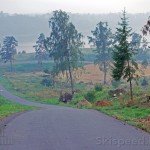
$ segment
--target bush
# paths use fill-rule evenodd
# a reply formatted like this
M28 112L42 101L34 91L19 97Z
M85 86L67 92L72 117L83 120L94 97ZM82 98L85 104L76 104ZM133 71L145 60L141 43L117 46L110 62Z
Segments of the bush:
M118 88L120 84L120 81L118 81L112 80L111 83L113 87Z
M66 103L72 100L73 96L73 95L69 93L64 93L66 94L61 94L59 98L59 101Z
M95 94L95 92L94 91L91 91L87 92L84 96L84 98L90 102L94 102L96 97Z
M49 74L50 74L50 70L48 69L44 69L43 72Z
M26 51L24 50L23 49L22 54L26 54Z
M143 86L147 86L148 84L148 80L147 82L146 78L144 78L141 84Z
M53 86L53 81L48 79L43 79L41 83L43 85L48 87Z
M116 90L112 90L108 91L108 93L109 95L114 97L119 96L127 92L123 89L114 89Z
M102 91L103 89L102 85L100 84L96 84L94 88L96 92L97 91Z

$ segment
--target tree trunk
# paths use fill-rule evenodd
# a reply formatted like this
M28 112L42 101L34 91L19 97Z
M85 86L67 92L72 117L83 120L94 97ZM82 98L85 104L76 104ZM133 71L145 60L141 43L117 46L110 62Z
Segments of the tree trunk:
M69 72L70 80L71 90L71 94L74 95L74 85L72 75L71 68L69 64Z
M10 70L12 73L13 69L13 64L11 59L10 61Z
M130 96L132 102L133 100L133 94L132 83L131 76L131 72L129 72L129 77L130 89ZM128 66L130 69L130 65L128 60Z
M103 62L104 68L104 86L106 83L106 75L107 73L106 62Z
M104 77L104 81L103 82L105 86L106 83L106 75L107 71L106 64L106 52L105 54L106 50L106 42L103 36L103 52L102 50L103 56L103 67Z
M70 79L70 84L71 88L70 86L71 89L71 93L73 97L74 93L74 86L72 74L71 67L70 54L70 38L69 41L68 48L69 46L67 57L68 63L68 67Z
M132 82L130 78L130 93L131 101L133 101L133 95Z

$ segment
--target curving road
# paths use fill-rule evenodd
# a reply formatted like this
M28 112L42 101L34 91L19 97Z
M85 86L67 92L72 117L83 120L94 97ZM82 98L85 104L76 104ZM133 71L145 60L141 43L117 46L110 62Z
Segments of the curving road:
M41 107L41 110L36 110L25 113L18 116L10 122L7 125L0 133L0 150L150 150L150 135L147 133L125 124L115 119L94 110L83 110L71 108L57 106L53 106L31 102L13 95L9 92L5 90L1 85L0 87L1 91L1 95L15 102L28 105Z

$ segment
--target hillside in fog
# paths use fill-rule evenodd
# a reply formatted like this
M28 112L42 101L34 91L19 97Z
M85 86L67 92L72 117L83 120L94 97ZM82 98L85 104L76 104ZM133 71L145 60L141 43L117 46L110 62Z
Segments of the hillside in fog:
M33 51L33 46L38 37L40 33L44 33L47 37L49 34L49 27L48 23L49 19L51 16L51 14L25 15L18 14L10 15L6 13L1 12L0 15L0 21L1 19L0 28L0 41L2 44L3 38L7 35L11 35L15 36L19 43L18 51L26 50L28 52ZM120 19L120 13L100 14L76 14L68 13L70 17L70 19L76 27L85 37L85 39L87 35L90 35L91 30L93 30L98 22L101 21L107 21L112 30L115 31L115 27L117 26L118 22ZM138 14L128 14L129 20L130 20L130 24L133 29L133 31L140 32L140 31L142 27L145 23L150 13L142 13Z

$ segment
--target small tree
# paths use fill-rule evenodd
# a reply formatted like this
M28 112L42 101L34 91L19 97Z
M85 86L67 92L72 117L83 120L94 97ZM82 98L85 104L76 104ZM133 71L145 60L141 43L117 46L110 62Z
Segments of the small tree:
M26 54L26 51L24 50L23 49L22 54Z
M60 73L66 73L66 74L70 81L71 89L71 93L73 96L74 92L74 87L73 74L73 70L77 69L78 67L78 63L82 58L82 54L80 48L81 47L83 46L82 37L83 37L81 33L78 33L78 32L75 27L70 21L69 23L69 17L66 12L59 10L60 11L55 11L53 12L53 16L50 18L49 25L51 29L50 37L49 37L45 40L45 44L46 48L50 55L54 60L54 65L53 69L56 75L57 75Z
M139 34L134 32L132 35L132 41L131 39L132 46L133 48L138 50L138 52L136 56L137 60L143 61L141 60L146 59L147 55L148 57L147 51L148 53L147 48L148 41L147 43L147 41L144 37L142 38L143 37Z
M41 32L40 37L39 35L37 42L36 40L36 45L32 47L36 48L35 49L36 55L37 60L38 58L38 64L41 64L41 66L44 58L45 60L46 55L46 51L44 43L45 39L45 35L42 33Z
M99 22L96 27L94 31L91 31L93 35L93 37L88 37L89 39L89 43L92 43L94 47L95 47L97 48L93 51L96 53L96 57L95 64L98 64L100 68L100 70L103 64L104 80L104 84L106 84L106 81L107 67L111 57L111 53L113 41L114 40L113 35L110 28L108 26L107 22Z
M149 52L148 48L148 44L147 39L143 37L142 41L141 42L142 44L138 50L138 54L137 54L136 58L141 61L144 59L147 59L145 60L149 59L149 53L147 52Z
M17 40L12 36L6 36L3 42L3 45L0 52L2 60L4 60L5 63L9 61L10 61L11 73L13 70L13 63L15 59L14 60L14 56L17 52L16 47L18 44Z
M136 76L136 70L138 69L138 65L137 64L134 60L133 57L136 53L137 51L132 47L132 43L129 42L129 38L131 38L131 33L132 29L130 28L128 24L128 20L126 17L126 12L124 9L123 13L123 17L121 19L121 23L119 23L120 28L117 28L116 36L117 42L114 47L113 54L113 58L114 62L113 64L114 66L112 70L112 76L116 81L120 81L122 77L127 80L130 84L130 91L131 101L133 101L132 83L132 80L134 80Z
M132 41L131 41L135 48L138 49L139 49L141 44L142 38L143 37L139 34L135 32L133 32L131 38L132 36Z
M147 22L142 29L143 36L147 36L148 33L150 33L150 17L149 15ZM150 46L147 47L150 48ZM149 43L148 41L147 43Z
M150 33L150 17L149 15L147 22L142 29L142 31L143 35L147 35L147 33Z
M145 76L144 79L142 81L141 85L144 86L148 86L148 81Z

